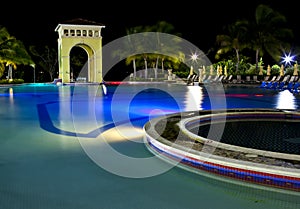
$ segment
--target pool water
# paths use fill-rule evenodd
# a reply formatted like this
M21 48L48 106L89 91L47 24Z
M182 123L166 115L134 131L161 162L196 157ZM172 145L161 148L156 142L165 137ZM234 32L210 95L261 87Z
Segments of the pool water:
M282 121L282 118L275 121L259 120L263 117L259 115L257 120L250 120L245 119L237 121L230 122L227 120L220 140L210 136L210 139L219 141L223 143L237 146L244 147L261 150L284 153L289 154L300 154L300 133L298 128L299 126L299 121L294 119L294 122L286 121ZM201 128L197 127L190 130L194 134L207 138L210 129L210 125L201 125Z
M263 208L267 209L300 208L300 199L297 193L248 185L215 178L209 175L194 174L155 158L143 144L143 125L151 118L180 111L203 110L214 108L269 108L297 110L300 103L300 97L285 91L278 91L251 86L226 86L218 91L212 86L203 87L174 84L130 84L107 86L107 94L104 94L101 87L96 85L69 85L57 86L49 84L26 84L0 87L0 125L1 129L0 146L0 209L69 209L83 208L88 209L111 208L115 209L180 208L248 209Z

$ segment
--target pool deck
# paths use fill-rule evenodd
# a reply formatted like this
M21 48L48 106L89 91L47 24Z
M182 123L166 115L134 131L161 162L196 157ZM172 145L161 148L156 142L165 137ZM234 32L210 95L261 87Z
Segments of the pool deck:
M186 133L180 134L174 142L161 136L161 130L158 130L159 124L162 120L166 120L170 117L178 116L182 116L182 113L177 113L166 116L153 119L144 126L145 134L145 143L148 149L154 154L163 159L187 170L198 173L207 173L214 174L219 177L232 179L257 185L267 186L269 188L281 189L291 191L300 192L300 155L295 154L279 153L253 149L244 147L233 146L215 141L208 140L203 143L196 142L197 140L192 137L187 140ZM184 130L184 122L180 125L180 131ZM192 115L190 111L188 114Z

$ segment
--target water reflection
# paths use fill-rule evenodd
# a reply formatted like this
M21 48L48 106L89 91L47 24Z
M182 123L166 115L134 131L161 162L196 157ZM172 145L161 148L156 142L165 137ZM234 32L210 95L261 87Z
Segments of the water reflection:
M181 111L181 105L190 110L210 108L210 99L218 107L227 101L229 107L259 107L274 108L277 100L283 100L289 105L294 103L294 99L300 99L290 94L281 98L282 93L278 98L273 97L274 93L265 89L235 87L229 88L226 100L214 91L216 87L211 85L210 96L205 89L209 87L171 85L167 86L159 86L121 85L116 92L113 86L108 87L108 94L103 96L91 85L84 86L79 84L74 91L67 86L40 85L37 89L34 85L14 86L11 98L15 104L11 105L7 88L0 89L2 135L0 139L0 208L38 208L42 203L45 208L57 209L59 208L72 209L85 205L89 208L122 208L133 208L138 205L142 208L193 208L268 209L291 209L300 208L300 196L293 193L272 191L262 188L253 188L242 182L235 183L230 181L220 180L211 175L200 175L175 167L161 175L157 175L150 178L123 178L106 171L104 167L96 166L83 151L82 142L96 154L100 153L104 164L115 172L129 174L137 176L150 175L168 164L159 159L153 162L153 166L146 166L143 158L150 159L151 155L142 143L137 143L142 136L142 127L148 117ZM111 145L111 149L123 154L118 162L112 160L104 143ZM123 163L124 158L137 160L131 164ZM252 96L253 92L264 96ZM144 162L142 165L135 162ZM107 140L101 141L105 136ZM292 97L292 102L287 99Z
M184 102L186 106L186 111L201 110L203 109L202 104L204 99L203 92L203 88L200 86L187 86L187 91L185 95L185 102Z
M10 104L13 104L14 102L14 95L13 88L9 88L9 96Z
M284 91L279 92L278 96L277 94L276 107L278 109L287 109L296 110L297 108L296 99L294 95L288 90L284 90Z

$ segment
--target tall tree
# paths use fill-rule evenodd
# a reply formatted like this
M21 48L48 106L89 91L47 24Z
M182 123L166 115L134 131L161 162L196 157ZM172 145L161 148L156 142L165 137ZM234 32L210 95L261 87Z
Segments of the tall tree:
M220 56L227 53L232 51L232 49L235 53L236 59L236 73L238 72L240 60L240 51L241 51L248 46L244 39L247 29L244 22L242 21L238 21L234 23L227 26L226 25L225 31L227 31L223 34L221 34L216 36L216 42L218 46L218 49L215 56L216 59L220 59Z
M149 32L157 32L157 36L147 36L147 34L143 34L140 36L138 36L138 40L132 40L133 37L129 36L128 35L129 39L127 45L134 46L134 52L141 52L141 54L136 54L132 56L126 58L126 65L133 63L134 71L134 76L136 71L136 67L143 63L145 71L145 76L147 76L147 68L149 63L155 63L150 67L154 67L156 77L158 68L160 62L163 70L165 62L173 62L175 66L178 66L176 59L173 58L178 56L178 60L182 61L183 54L180 50L176 50L174 43L176 43L176 40L166 40L160 33L173 34L179 36L181 35L175 32L173 25L165 21L158 21L155 25L147 26L138 26L131 28L127 29L127 35ZM157 53L144 53L148 50L145 47L143 50L142 46L149 46L150 49L157 49ZM173 41L173 45L166 43L166 41L170 42ZM135 60L143 60L143 62L138 62Z
M263 56L265 52L269 54L276 62L280 60L282 53L283 48L289 48L289 44L287 38L293 38L293 31L287 27L287 21L285 16L278 12L274 10L268 5L261 4L256 7L255 13L255 17L254 21L249 21L248 24L249 35L248 37L251 44L253 50L255 50L256 71L258 72L258 68L259 58Z
M5 27L0 26L0 78L3 74L7 65L11 69L17 69L18 64L19 65L33 65L34 63L26 49L24 45L21 41L16 39L15 37L10 35L8 31Z
M41 66L43 70L49 73L50 79L52 82L54 79L54 77L56 72L58 61L58 59L57 50L46 45L47 46L40 47L34 46L30 46L30 51L33 55L37 57L39 61L38 62L39 66Z

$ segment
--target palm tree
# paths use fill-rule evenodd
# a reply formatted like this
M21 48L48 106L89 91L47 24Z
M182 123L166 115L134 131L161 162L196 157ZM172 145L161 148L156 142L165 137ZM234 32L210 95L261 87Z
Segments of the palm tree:
M255 21L251 22L248 22L249 37L249 43L251 43L251 48L255 51L256 71L258 72L259 57L262 57L265 52L269 54L275 61L279 61L282 53L282 48L289 48L289 44L287 43L286 38L289 38L293 37L293 31L286 26L286 17L268 6L263 4L257 6L255 13Z
M236 58L236 73L238 72L240 59L240 51L241 51L248 46L244 40L245 34L247 30L244 26L246 24L242 21L238 21L234 23L227 26L226 30L227 30L228 34L221 34L216 36L216 42L219 46L219 48L216 53L215 58L218 59L220 58L220 55L225 54L233 50L234 50Z
M130 28L126 30L127 37L128 37L126 42L126 46L125 47L130 49L133 53L135 52L135 48L134 40L132 40L132 36L129 35L143 31L141 26L137 26L139 27ZM127 57L125 61L125 64L128 65L131 63L133 64L133 78L135 81L136 77L136 59L139 58L139 55L132 55L134 56Z
M139 64L142 64L142 62L136 62L136 60L143 60L143 64L145 71L145 78L147 75L147 70L149 62L152 63L156 63L153 65L155 72L155 78L157 78L157 73L159 62L163 70L165 61L174 61L174 58L171 59L171 55L179 58L177 59L182 59L182 53L173 47L177 47L166 43L166 41L172 42L177 40L167 40L161 35L162 33L171 34L175 34L174 30L174 26L164 21L160 21L156 24L151 26L137 26L126 30L128 35L141 33L141 36L137 36L139 38L136 40L132 40L135 36L128 36L129 38L127 45L134 47L134 52L142 52L139 54L135 54L126 58L126 64L128 65L133 62L134 74L135 77L136 73L136 67L139 67ZM146 45L150 49L156 49L158 53L147 53ZM152 35L156 32L156 36ZM169 46L173 46L171 50ZM179 36L181 34L175 33ZM150 34L144 33L149 32ZM158 61L161 60L161 62Z
M159 60L161 60L161 64L162 74L164 71L164 63L166 62L170 62L174 64L173 66L177 65L178 62L182 62L184 59L183 54L180 49L178 45L173 43L179 43L181 42L179 38L182 34L175 32L175 29L173 25L165 21L158 21L156 25L152 26L151 31L158 32L156 35L156 38L154 42L158 51L158 53L154 54L153 59L155 59L155 75L157 75L158 66L159 64ZM160 35L165 33L172 34L176 35L169 39L168 40L169 36ZM157 78L156 76L155 79Z
M18 64L19 65L34 65L34 63L31 58L22 42L9 34L8 30L4 27L0 27L0 78L3 74L6 66L9 66L10 69L17 69Z

